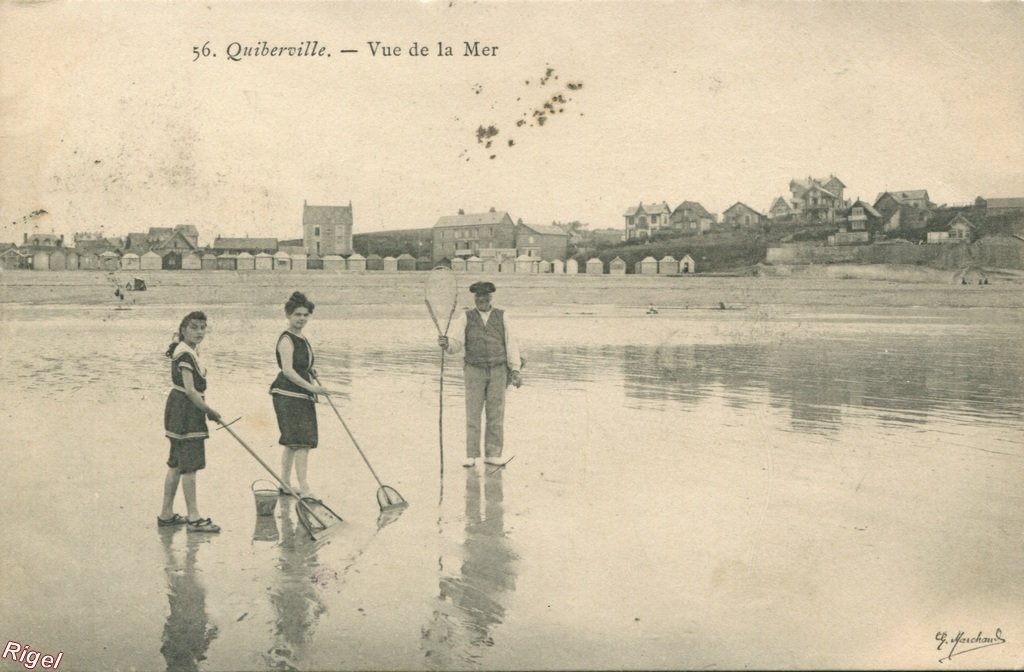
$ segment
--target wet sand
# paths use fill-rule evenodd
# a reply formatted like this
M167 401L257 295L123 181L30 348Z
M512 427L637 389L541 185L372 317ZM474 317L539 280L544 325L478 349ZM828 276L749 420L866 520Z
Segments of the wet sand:
M495 475L458 468L463 434L461 371L449 361L445 381L443 501L438 476L439 362L421 292L422 274L267 277L255 285L237 274L154 274L130 311L115 311L99 274L82 287L65 274L5 274L0 277L4 381L0 396L11 475L0 495L0 513L10 546L0 618L8 637L47 652L65 651L61 669L277 669L940 668L937 632L1002 633L1007 643L957 656L944 664L967 668L1015 667L1024 659L1024 565L1018 561L1024 538L1021 297L1013 283L977 287L800 278L496 278L499 300L514 309L529 359L524 389L510 392L506 424L514 462ZM321 444L311 459L317 493L347 520L340 531L318 544L306 539L284 499L271 519L258 519L249 485L266 473L222 431L208 441L209 468L200 474L200 506L225 528L209 540L154 527L167 449L160 422L167 382L162 350L183 309L206 308L213 330L203 348L211 374L210 400L271 465L280 457L266 387L273 376L272 341L283 326L279 306L292 289L306 289L318 306L310 330L325 375L343 392L338 406L381 477L412 503L398 520L378 529L375 483L328 407L320 407Z

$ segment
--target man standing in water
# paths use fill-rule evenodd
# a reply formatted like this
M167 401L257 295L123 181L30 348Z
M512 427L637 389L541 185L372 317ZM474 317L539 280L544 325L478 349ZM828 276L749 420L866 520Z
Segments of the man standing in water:
M492 282L476 282L468 288L474 295L475 307L459 314L449 330L450 336L438 336L438 344L450 355L464 351L464 375L466 410L466 460L462 465L472 469L480 455L481 413L486 409L485 456L484 462L489 465L503 465L512 458L502 458L505 396L506 387L511 384L518 388L521 384L522 359L506 311L492 307L492 296L496 288Z

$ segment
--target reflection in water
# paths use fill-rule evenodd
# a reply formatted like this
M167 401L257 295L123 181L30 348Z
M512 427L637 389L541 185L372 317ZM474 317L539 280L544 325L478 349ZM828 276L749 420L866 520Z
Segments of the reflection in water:
M169 611L163 630L161 652L165 659L168 671L199 670L211 642L219 635L217 626L208 624L209 617L206 610L206 590L197 577L200 571L196 569L196 559L199 547L209 541L209 537L186 533L186 546L184 558L180 557L173 547L174 534L181 528L159 528L159 532L165 555L165 571L167 576Z
M428 666L434 670L478 664L483 652L482 647L494 646L493 631L505 618L504 593L514 591L516 578L515 555L505 534L502 482L503 470L482 476L473 469L467 471L465 510L465 538L459 576L440 576L439 594L429 625L422 629L422 642ZM483 508L481 512L481 494L483 498Z
M326 609L318 590L319 563L316 553L317 547L294 518L292 507L278 505L281 527L280 556L277 575L278 585L270 590L270 599L275 611L274 631L275 642L265 655L266 664L272 669L285 670L300 669L302 661L306 660L316 624Z
M724 395L730 407L742 407L761 402L760 395L767 394L774 406L789 408L793 425L802 429L839 427L845 409L863 409L884 420L906 424L924 424L930 415L960 414L992 421L1019 419L1024 409L1024 354L1007 352L1003 340L975 339L967 349L962 339L912 336L888 337L873 335L868 339L817 339L774 345L729 344L725 345L624 346L620 362L626 397L647 401L671 400L693 406L708 395Z

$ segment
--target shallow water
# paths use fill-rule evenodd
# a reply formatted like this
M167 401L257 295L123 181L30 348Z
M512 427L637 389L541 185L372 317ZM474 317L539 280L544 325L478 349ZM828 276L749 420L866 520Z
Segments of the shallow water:
M517 314L527 364L524 388L508 392L506 431L510 466L491 474L459 468L464 432L460 365L448 359L440 414L440 358L427 315L341 318L318 314L308 329L325 383L339 391L338 408L379 475L412 504L397 518L379 526L375 482L328 406L319 407L321 445L311 456L312 485L346 521L324 539L310 541L284 497L272 517L258 518L249 484L268 475L227 433L214 431L199 480L200 508L225 529L212 539L155 528L167 449L161 422L169 368L161 354L184 308L139 306L130 311L64 306L10 306L4 309L0 396L10 477L0 495L0 512L9 548L0 613L3 635L46 652L65 652L61 669L394 669L796 667L935 667L935 632L960 629L1013 632L1007 644L956 659L962 666L1010 666L1024 652L1024 563L1018 562L1024 530L1024 364L1019 313L1006 311L918 314L912 319L879 315L766 315L751 311L679 311L652 316L598 308L589 315ZM224 306L209 310L211 331L201 350L210 374L209 400L247 443L274 467L280 463L268 386L274 375L273 343L284 325L275 308ZM439 479L439 416L444 427L445 475Z

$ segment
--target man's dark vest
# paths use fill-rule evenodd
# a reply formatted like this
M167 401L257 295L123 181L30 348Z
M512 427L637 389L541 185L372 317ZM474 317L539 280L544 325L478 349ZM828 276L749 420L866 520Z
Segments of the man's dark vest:
M467 322L465 338L465 362L470 365L491 367L503 364L507 362L503 311L492 307L490 317L485 325L477 309L467 310Z

